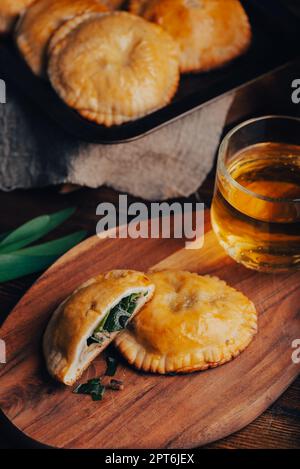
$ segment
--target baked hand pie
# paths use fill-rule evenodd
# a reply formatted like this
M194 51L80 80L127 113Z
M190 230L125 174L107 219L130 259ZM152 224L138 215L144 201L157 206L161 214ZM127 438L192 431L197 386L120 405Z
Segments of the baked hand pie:
M81 375L91 362L117 335L152 296L154 291L154 284L142 273L134 271L115 270L98 276L90 280L80 287L56 309L50 320L43 338L43 348L48 370L53 377L67 385L72 385Z
M121 7L123 7L122 6L126 0L102 0L105 5L111 10L115 10Z
M65 22L77 15L87 12L106 12L109 10L107 5L101 0L38 0L25 12L18 24L15 36L17 45L22 55L29 66L36 75L43 75L46 69L47 51L48 44L51 37L55 30Z
M7 33L11 31L18 17L28 6L32 4L34 0L0 0L0 34Z
M179 76L178 49L174 40L159 27L129 13L120 11L104 15L90 14L75 18L61 27L53 37L49 47L49 59L48 74L53 87L66 104L78 111L85 118L108 127L136 119L168 104L178 88Z
M221 365L235 357L247 347L257 331L257 315L254 305L246 296L232 288L216 277L200 276L194 273L179 271L164 271L148 274L150 280L155 284L155 293L153 298L142 310L130 325L129 329L117 336L115 343L128 362L139 369L163 374L173 372L179 373L186 372L191 372Z
M246 51L251 41L251 29L248 18L239 0L130 0L129 9L132 13L140 15L146 19L162 26L179 44L181 53L180 58L181 72L199 72L208 71L224 65Z

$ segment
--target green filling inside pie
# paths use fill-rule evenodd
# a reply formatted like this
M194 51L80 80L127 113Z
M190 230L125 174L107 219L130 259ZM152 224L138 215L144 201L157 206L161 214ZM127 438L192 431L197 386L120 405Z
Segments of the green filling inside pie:
M102 344L104 340L108 337L110 333L120 331L126 328L127 324L137 305L138 300L141 296L141 293L134 293L124 298L114 307L109 311L101 321L97 327L94 331L91 337L89 337L87 341L87 345L94 343Z

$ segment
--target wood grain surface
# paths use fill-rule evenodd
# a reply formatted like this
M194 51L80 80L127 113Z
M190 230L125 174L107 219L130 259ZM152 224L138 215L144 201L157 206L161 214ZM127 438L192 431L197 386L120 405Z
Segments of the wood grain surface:
M49 446L72 448L166 448L193 447L206 444L226 436L244 427L271 405L296 377L300 369L291 359L293 339L300 337L299 283L300 273L277 275L258 274L234 263L218 245L208 225L204 248L196 251L182 249L182 242L178 240L100 240L95 237L89 239L62 258L38 280L18 304L1 329L1 336L7 343L8 363L0 368L0 405L6 416L29 437ZM53 308L80 283L101 270L127 267L146 270L154 267L158 269L177 268L217 275L249 296L255 303L259 312L259 332L249 348L239 357L230 363L216 369L188 375L167 377L138 373L122 361L117 376L125 381L125 389L118 393L108 393L102 403L91 401L89 397L74 395L70 389L53 382L46 373L41 353L41 336ZM83 377L82 381L101 374L105 368L103 356L96 360Z
M118 193L105 187L94 190L85 188L62 196L56 188L51 187L46 189L19 191L15 191L10 193L0 192L0 216L1 232L14 228L32 217L49 212L53 212L72 205L77 206L77 213L61 227L57 228L54 233L47 236L48 240L68 234L79 229L86 229L91 236L95 231L95 226L99 218L96 214L96 207L99 202L108 201L117 206L118 200ZM256 448L300 448L300 375L276 402L269 407L263 414L245 428L225 438L204 447L205 448L251 449ZM9 282L0 285L0 322L2 323L15 305L30 287L38 275L34 274ZM0 410L0 448L34 448L42 446L27 438L10 423ZM180 199L179 202L192 202L204 200L209 204L213 188L214 174L213 172L194 196L188 199ZM129 201L134 202L139 200L130 197Z

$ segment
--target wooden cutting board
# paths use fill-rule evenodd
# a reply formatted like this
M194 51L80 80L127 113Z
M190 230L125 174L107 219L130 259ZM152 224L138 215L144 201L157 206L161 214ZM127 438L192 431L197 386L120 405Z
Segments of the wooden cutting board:
M232 261L219 246L208 222L204 247L197 251L183 249L183 242L179 240L157 240L106 239L90 238L64 256L39 279L16 306L0 330L0 337L7 342L7 363L0 366L0 402L3 412L14 425L31 438L46 445L68 448L189 448L202 445L224 437L244 427L271 405L298 375L300 366L292 363L292 341L300 338L300 272L276 275L261 274L248 270ZM122 361L116 376L126 382L123 392L107 391L103 402L93 402L89 396L73 394L71 389L52 381L46 372L41 352L41 338L50 314L57 304L86 279L100 271L118 268L131 268L145 270L154 267L158 269L175 268L216 275L242 291L254 301L259 312L259 332L248 349L232 362L212 370L181 376L158 376L137 372ZM84 375L81 381L100 375L105 369L104 357L99 357Z

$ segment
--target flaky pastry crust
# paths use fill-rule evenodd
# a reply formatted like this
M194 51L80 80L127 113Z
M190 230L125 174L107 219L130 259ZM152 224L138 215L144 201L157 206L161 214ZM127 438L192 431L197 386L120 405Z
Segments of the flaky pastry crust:
M183 373L215 367L224 364L238 355L249 345L257 331L257 314L253 303L244 295L216 277L200 276L194 273L177 271L165 271L147 274L155 286L155 293L152 299L141 311L131 324L129 328L117 336L115 344L130 364L144 371L164 374L173 372L178 373Z
M44 75L47 61L47 48L50 40L54 32L63 24L68 20L84 13L91 12L103 13L109 11L107 4L102 0L38 0L26 11L20 20L17 27L15 37L16 43L23 57L33 72L38 75Z
M4 34L8 33L12 30L17 19L20 14L35 1L33 0L0 0L0 34Z
M126 0L102 0L105 5L111 10L116 10L123 6Z
M145 115L169 103L177 89L179 78L178 48L172 38L159 27L127 12L114 12L109 14L90 14L75 18L67 23L54 35L49 47L50 54L48 72L53 87L64 101L87 119L106 126L118 125Z
M246 51L251 41L251 27L246 13L239 0L130 0L129 11L162 26L179 44L181 53L180 60L181 72L205 72L223 66Z
M153 295L154 287L146 275L140 272L121 270L115 270L105 274L101 274L82 285L66 300L60 304L52 316L46 329L43 340L44 355L49 373L56 379L67 385L73 384L82 374L89 365L115 337L119 332L112 332L103 345L95 343L89 345L87 341L106 314L125 297L134 293L140 293L141 295L136 308L130 320Z

